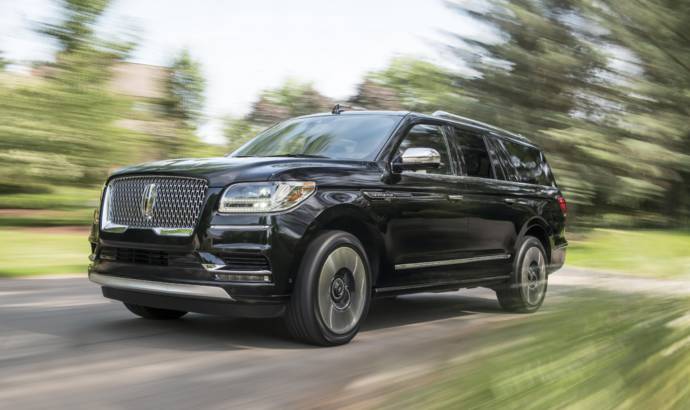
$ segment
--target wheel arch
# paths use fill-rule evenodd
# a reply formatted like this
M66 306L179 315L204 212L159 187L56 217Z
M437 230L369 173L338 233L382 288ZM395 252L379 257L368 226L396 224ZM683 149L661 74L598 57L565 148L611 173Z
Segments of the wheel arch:
M350 233L359 239L363 246L370 264L372 277L372 286L375 285L386 259L386 254L383 236L372 217L364 210L352 204L342 204L326 209L317 216L308 227L296 248L297 257L293 261L291 272L297 272L307 246L319 232L326 230L340 230Z
M551 230L547 222L542 217L535 216L524 223L517 238L516 245L522 242L523 238L526 236L532 236L538 239L542 244L547 255L547 259L550 263L551 257L551 252L552 248L551 237L552 235Z

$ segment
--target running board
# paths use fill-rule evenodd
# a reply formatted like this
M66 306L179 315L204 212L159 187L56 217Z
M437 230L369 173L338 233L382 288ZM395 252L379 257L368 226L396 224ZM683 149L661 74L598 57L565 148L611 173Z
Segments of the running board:
M374 295L383 295L391 293L414 293L418 292L431 291L435 289L451 289L455 287L460 288L464 287L468 285L486 283L500 281L509 279L511 275L502 275L496 276L450 281L431 283L405 285L386 287L374 288Z

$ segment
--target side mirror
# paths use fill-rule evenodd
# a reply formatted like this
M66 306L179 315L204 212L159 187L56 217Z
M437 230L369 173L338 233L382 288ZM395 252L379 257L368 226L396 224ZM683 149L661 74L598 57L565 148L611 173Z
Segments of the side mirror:
M395 158L392 164L394 172L401 172L407 170L412 170L435 169L441 167L441 158L439 152L432 148L421 148L413 147L405 150L401 156Z

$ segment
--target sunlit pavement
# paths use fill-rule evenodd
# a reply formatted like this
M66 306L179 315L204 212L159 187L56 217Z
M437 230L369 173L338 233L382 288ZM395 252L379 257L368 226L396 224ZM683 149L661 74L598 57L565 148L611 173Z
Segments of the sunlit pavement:
M367 406L380 392L403 387L405 382L462 353L465 339L476 332L486 331L507 321L523 320L528 316L507 314L500 311L492 290L474 289L451 293L414 295L376 302L362 331L350 345L333 348L315 348L290 341L281 320L247 320L221 318L192 314L173 322L152 322L134 317L118 303L103 299L97 287L81 277L0 280L0 408L114 408L137 407L174 408L297 408L359 404ZM570 292L584 287L626 292L653 292L690 295L690 282L641 279L568 268L552 276L544 309L558 303L567 303Z

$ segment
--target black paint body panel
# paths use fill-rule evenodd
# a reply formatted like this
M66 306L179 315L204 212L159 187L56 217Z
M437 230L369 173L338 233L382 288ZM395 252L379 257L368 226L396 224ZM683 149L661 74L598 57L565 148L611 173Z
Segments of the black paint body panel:
M262 304L284 305L290 294L304 249L317 232L324 229L351 227L367 240L362 240L371 256L376 291L397 287L422 291L435 284L448 289L473 286L494 285L497 279L511 274L516 242L530 229L539 229L544 235L550 260L549 273L563 266L565 254L565 220L556 198L560 193L558 188L463 176L459 160L455 156L457 175L441 176L408 172L392 173L391 164L398 142L410 127L420 122L443 125L450 124L447 120L416 114L407 114L375 161L366 162L295 158L224 158L173 160L133 166L114 173L111 177L138 175L169 175L202 177L210 183L199 222L191 238L158 236L152 230L130 229L123 233L101 232L96 221L90 237L94 250L90 272L157 281L220 286L243 305ZM225 188L234 183L273 180L316 181L317 192L292 211L276 214L232 215L217 212L220 196ZM202 266L204 253L215 255L224 252L239 252L262 255L269 261L272 277L271 283L221 282ZM163 251L181 255L172 266L154 266L121 263L99 259L99 250L105 247L120 247ZM448 260L469 260L493 255L507 255L504 259L421 268L395 269L409 264ZM237 231L213 226L268 226L267 231ZM107 290L106 295L121 299L134 296ZM169 306L170 298L159 298L157 304ZM475 125L466 125L478 132L483 131Z

